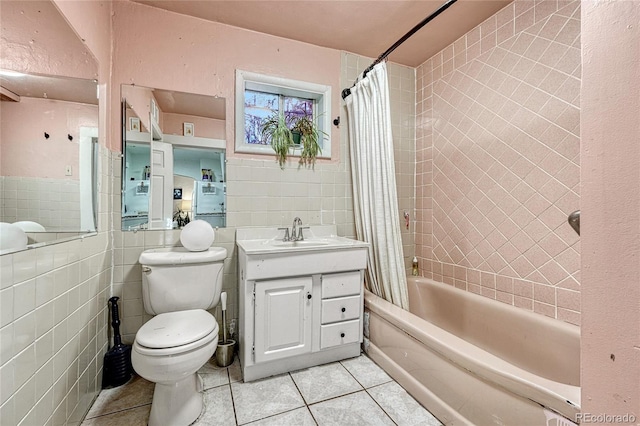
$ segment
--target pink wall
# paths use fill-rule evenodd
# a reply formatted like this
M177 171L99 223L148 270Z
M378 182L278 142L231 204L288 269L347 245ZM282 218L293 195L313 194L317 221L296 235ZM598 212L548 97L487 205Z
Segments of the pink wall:
M52 2L48 1L9 1L1 3L3 30L3 50L0 62L2 68L31 73L63 76L90 79L96 78L98 71L97 65L90 51L69 27Z
M121 145L119 129L115 134L115 139L110 135L111 128L110 124L111 116L109 109L112 95L115 102L119 102L119 87L114 91L110 80L111 76L111 46L112 42L111 19L112 1L52 0L77 34L84 42L88 46L98 63L98 79L100 95L99 104L99 139L101 144L116 150ZM119 121L119 112L117 116Z
M183 135L183 122L194 123L194 136L217 139L225 139L225 129L226 125L225 120L220 120L194 116L180 114L164 113L162 115L163 126L162 129L164 134Z
M20 102L3 102L0 139L2 141L0 159L0 176L42 177L79 180L79 130L80 126L91 127L98 127L98 106L67 102L23 97ZM65 176L65 165L72 165L73 176ZM69 141L67 137L70 128L73 141ZM45 140L44 131L51 136Z
M124 98L141 122L141 131L145 131L148 132L150 128L150 122L151 100L153 97L153 91L149 88L137 86L126 86L123 88L119 88L112 93L118 94L118 101L120 97ZM119 115L112 118L119 123Z
M640 149L640 48L640 3L627 1L611 2L583 1L582 6L582 55L583 67L581 99L582 113L581 129L583 142L581 147L582 179L582 306L584 313L582 325L582 408L584 413L635 414L634 424L640 423L640 260L640 182L639 171Z
M437 280L528 310L580 325L580 239L566 222L568 214L580 208L579 186L580 178L579 150L580 42L580 1L538 3L516 0L422 65L417 70L417 226L416 237L417 253L426 274Z
M229 156L241 156L233 153L235 136L235 70L239 69L332 86L332 115L338 115L341 88L339 84L340 70L340 51L324 48L197 19L129 2L114 2L114 14L113 89L117 90L121 83L208 95L217 95L226 98L226 127L227 151ZM332 153L339 153L339 131L332 127ZM119 107L115 95L111 105L112 118L119 117ZM119 125L112 122L112 134L118 134Z

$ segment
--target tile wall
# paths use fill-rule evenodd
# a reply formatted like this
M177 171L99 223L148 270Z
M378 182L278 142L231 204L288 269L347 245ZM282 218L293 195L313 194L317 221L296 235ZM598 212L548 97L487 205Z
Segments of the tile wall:
M405 263L405 268L410 268L415 251L415 182L415 170L416 102L416 82L415 69L388 62L387 67L389 85L395 166L399 213ZM364 70L373 63L373 59L349 53L343 52L342 59L341 83L343 88L351 87ZM341 138L348 147L348 128L346 108L342 106L340 113L343 125L341 125ZM405 211L410 215L409 229L405 225L404 216Z
M228 293L227 322L238 317L237 282L237 253L235 243L235 229L239 227L264 226L291 226L294 217L299 216L305 225L336 224L339 236L355 237L346 119L346 112L342 110L333 114L342 118L339 162L318 162L313 169L299 168L294 158L282 171L273 157L265 156L250 159L230 157L227 162L227 227L217 230L215 244L227 248L229 257L225 260L223 290ZM114 234L114 247L113 294L122 297L121 307L123 340L130 343L134 340L136 331L151 317L143 309L141 269L138 259L141 252L149 248L168 246L179 246L179 230L124 232L116 230ZM413 69L392 64L389 68L393 126L396 151L396 166L401 211L413 212L414 182L414 153L415 81ZM350 86L357 76L358 70L362 70L371 63L370 59L344 53L342 63L343 87ZM410 263L414 248L412 231L402 228L406 260ZM113 190L113 222L120 223L120 196L118 190ZM121 170L121 159L116 156L113 161L114 175L114 188L120 188ZM221 309L215 308L211 311L221 322Z
M108 340L108 311L106 302L110 292L111 268L110 233L103 231L96 235L61 243L0 256L1 267L0 290L0 425L46 425L78 424L86 412L101 387L102 363ZM108 181L110 160L108 151L101 146L99 218L99 230L108 229L108 186L102 184Z
M580 1L532 1L516 0L417 68L417 253L424 268L424 275L497 300L574 324L580 324L580 237L567 225L567 215L580 208L580 176L579 147L581 54L580 49Z
M6 176L8 177L0 177L1 198L0 203L2 210L0 217L0 221L12 223L20 220L33 221L41 224L48 230L69 230L80 228L80 194L79 181L75 180Z

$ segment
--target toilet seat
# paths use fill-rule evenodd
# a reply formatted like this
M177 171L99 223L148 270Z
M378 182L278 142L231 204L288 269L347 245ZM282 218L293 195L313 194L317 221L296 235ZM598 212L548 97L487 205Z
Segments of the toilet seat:
M152 318L140 328L136 334L134 349L144 355L156 356L173 355L196 349L211 342L218 337L219 327L214 317L206 311L201 309L179 311L160 314Z

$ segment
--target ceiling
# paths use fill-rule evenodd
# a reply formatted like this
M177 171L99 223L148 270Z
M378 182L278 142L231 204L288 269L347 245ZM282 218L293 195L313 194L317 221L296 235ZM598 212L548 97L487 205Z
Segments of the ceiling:
M196 116L215 119L224 120L226 114L225 99L218 97L157 89L153 89L154 96L157 101L159 106L163 113L171 113Z
M226 1L182 0L132 0L139 3L178 13L325 47L346 51L373 58L378 57L417 24L437 9L446 0L303 0L299 1L281 0L242 0ZM459 0L449 8L406 41L389 56L390 61L413 67L422 63L508 4L512 0Z
M98 105L97 92L97 81L91 80L79 79L53 76L33 75L21 74L23 75L0 76L0 86L21 97L40 98ZM16 101L16 98L8 99L3 96L2 101L7 100Z
M79 38L51 1L0 1L0 23L2 30L2 54L0 58L0 100L5 101L19 101L19 97L41 98L98 105L97 82L92 78L67 78L60 75L79 77L95 76L97 72L97 63L88 48Z

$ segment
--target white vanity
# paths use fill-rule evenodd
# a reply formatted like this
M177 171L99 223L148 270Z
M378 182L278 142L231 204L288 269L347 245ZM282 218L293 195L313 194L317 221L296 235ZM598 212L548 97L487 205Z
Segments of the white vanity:
M314 226L304 230L304 241L283 241L284 230L276 228L241 228L237 230L236 239L239 252L239 334L240 356L244 382L359 355L362 338L363 296L363 282L367 259L368 243L336 236L336 226Z

